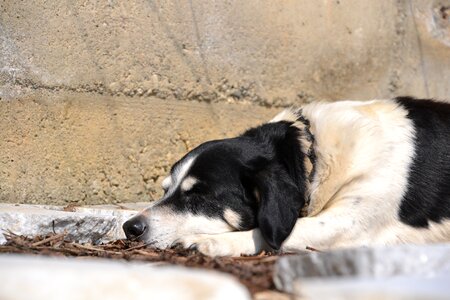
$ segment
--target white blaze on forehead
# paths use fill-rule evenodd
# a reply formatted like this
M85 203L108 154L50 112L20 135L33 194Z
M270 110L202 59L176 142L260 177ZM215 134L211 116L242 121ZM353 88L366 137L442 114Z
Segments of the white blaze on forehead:
M195 157L192 157L185 160L178 166L177 167L174 172L175 182L175 186L178 186L186 176L192 165L195 159Z
M195 177L189 176L182 181L181 186L181 190L186 192L187 191L191 190L193 187L198 181Z
M165 179L162 183L163 188L167 191L166 196L167 196L173 193L182 183L186 177L195 159L195 157L189 157L191 158L187 158L181 162L177 166L170 176ZM192 185L194 184L193 182Z

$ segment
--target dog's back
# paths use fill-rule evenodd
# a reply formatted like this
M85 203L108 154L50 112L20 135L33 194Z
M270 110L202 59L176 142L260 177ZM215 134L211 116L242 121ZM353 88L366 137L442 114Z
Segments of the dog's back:
M408 111L408 118L413 121L415 132L414 140L415 146L415 153L412 164L410 167L408 181L408 189L401 204L400 211L400 217L403 222L415 227L428 227L429 221L440 222L445 218L450 218L450 104L439 102L419 100L404 97L395 99Z
M351 101L313 104L305 107L303 111L309 120L317 143L316 147L319 157L316 176L312 188L309 215L313 216L333 207L341 207L347 212L356 209L365 229L361 228L361 232L366 232L368 237L359 236L360 244L385 244L402 242L429 242L450 239L450 104L426 100L419 100L405 97L391 100L377 100L365 102ZM353 240L346 236L343 240ZM336 245L342 244L336 240Z

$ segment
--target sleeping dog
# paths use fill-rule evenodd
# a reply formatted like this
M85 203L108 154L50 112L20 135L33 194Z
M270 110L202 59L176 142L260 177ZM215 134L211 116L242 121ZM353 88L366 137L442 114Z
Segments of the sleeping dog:
M178 243L186 248L194 247L204 254L214 256L236 256L242 254L255 254L263 250L279 250L289 252L303 251L308 246L323 250L344 247L386 245L404 243L450 242L450 104L402 97L389 100L355 101L309 104L299 109L286 109L268 123L251 129L236 138L210 141L200 145L174 164L169 175L162 183L165 194L161 199L125 223L123 228L128 238L141 240L158 248L166 248Z

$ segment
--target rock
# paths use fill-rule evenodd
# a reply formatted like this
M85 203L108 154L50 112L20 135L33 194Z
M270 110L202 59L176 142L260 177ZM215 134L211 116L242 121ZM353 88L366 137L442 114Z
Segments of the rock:
M112 208L78 207L71 207L68 211L64 211L63 207L55 206L27 205L0 204L0 228L4 231L10 231L16 234L32 237L38 235L67 232L66 238L80 243L94 243L107 242L125 237L121 227L126 220L136 213L136 210L131 210ZM0 245L6 242L4 237L0 232Z
M366 279L360 278L346 278L348 279L339 278L323 280L318 279L301 281L300 279L294 283L293 295L301 295L301 298L293 298L296 299L321 300L358 300L362 299L367 300L408 300L412 299L417 300L448 300L450 293L449 278L450 274L446 274L431 278L417 277L408 277L404 276L398 277L389 277L373 279L373 278Z
M9 299L13 300L30 299L42 300L65 299L71 300L80 299L109 299L113 300L134 299L210 299L214 300L229 299L238 300L245 299L251 299L248 291L231 276L212 271L187 269L182 267L166 266L154 266L144 263L130 263L95 259L55 258L15 255L0 255L0 283L0 299Z
M304 296L307 291L312 292L308 295L315 295L314 299L354 299L366 299L364 295L373 293L386 283L390 283L392 278L396 278L404 285L397 291L403 295L413 296L416 290L415 284L425 278L435 278L439 281L442 276L450 276L450 244L437 244L435 245L404 245L382 248L363 248L340 250L328 252L314 252L297 256L289 256L280 258L275 267L274 280L276 287L282 291ZM428 281L430 286L435 286L435 281ZM439 299L426 294L429 299ZM323 288L323 293L314 294ZM391 299L388 292L386 299ZM393 289L397 286L390 284ZM342 295L337 292L343 290ZM447 293L450 288L446 288ZM334 298L330 296L334 293Z

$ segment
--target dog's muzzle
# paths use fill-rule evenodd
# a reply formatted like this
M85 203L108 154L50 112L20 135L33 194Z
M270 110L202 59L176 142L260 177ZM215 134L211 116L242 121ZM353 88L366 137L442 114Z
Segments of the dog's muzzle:
M145 221L145 217L141 215L138 215L134 217L125 222L122 227L124 231L127 238L127 239L132 240L138 239L140 237L145 233L147 229L147 225Z

